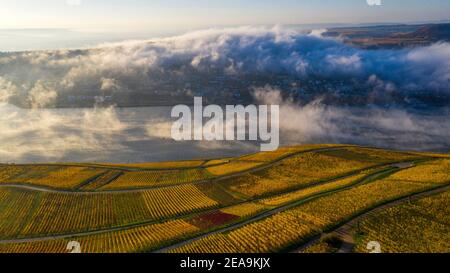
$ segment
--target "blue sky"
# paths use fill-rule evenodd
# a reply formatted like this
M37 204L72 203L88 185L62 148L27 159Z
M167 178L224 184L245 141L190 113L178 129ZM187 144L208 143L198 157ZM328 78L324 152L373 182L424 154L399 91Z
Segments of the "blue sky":
M381 0L383 5L374 7L367 4L366 0L249 0L97 0L0 0L0 28L64 28L94 30L117 30L138 31L144 29L183 29L230 25L271 24L347 23L382 22L406 22L450 19L450 0Z

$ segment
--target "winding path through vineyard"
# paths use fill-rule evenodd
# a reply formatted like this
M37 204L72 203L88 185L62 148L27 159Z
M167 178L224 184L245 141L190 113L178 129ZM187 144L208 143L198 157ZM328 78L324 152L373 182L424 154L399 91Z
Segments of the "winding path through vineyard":
M352 230L361 220L375 213L401 204L437 194L445 192L450 190L450 185L445 185L436 188L419 193L414 194L406 197L401 198L385 204L375 207L355 217L349 221L330 231L326 234L335 234L342 241L342 245L337 253L351 253L354 245ZM324 234L316 236L292 252L297 253L316 243L318 243Z
M217 181L225 180L237 177L250 173L258 172L275 166L284 160L301 154L312 152L320 152L337 150L352 146L338 146L340 147L324 148L312 149L304 150L293 153L280 157L275 160L262 165L257 167L252 168L247 170L203 180L191 182L185 184L199 184L212 182ZM58 189L47 187L41 186L20 184L14 183L0 183L0 188L15 188L26 189L36 191L55 193L89 194L98 193L96 192ZM127 193L138 192L150 189L154 189L167 188L178 186L180 184L175 184L171 185L153 186L150 188L127 189L107 190L102 190L101 193L113 193L118 192ZM56 166L78 166L76 165L53 165ZM179 170L176 168L172 169L162 169L165 170ZM106 168L109 169L118 169L116 168ZM162 170L160 169L150 169L153 170ZM95 165L93 166L103 166L101 165ZM194 168L200 168L198 167L191 167ZM389 163L384 165L390 165ZM382 166L383 164L379 165Z
M287 210L295 207L303 203L319 198L323 196L328 195L351 188L364 182L375 178L386 171L384 170L377 172L372 174L366 177L361 181L356 184L346 187L335 189L317 194L291 203L260 214L252 218L242 222L237 223L221 229L206 233L200 236L178 243L171 246L160 249L155 253L164 253L199 240L206 237L216 234L227 232L238 228L257 221ZM390 164L388 165L400 169L408 168L413 166L413 162L403 162L399 163ZM350 175L338 178L341 179L353 176Z
M94 175L64 187L56 184L28 181L28 177L39 177L48 169L57 170L70 165L60 164L38 165L42 173L27 172L14 174L15 170L28 170L27 166L14 169L15 165L5 165L0 184L1 217L5 220L2 228L6 231L0 241L4 250L14 244L51 246L55 240L59 243L69 240L87 240L96 237L106 241L97 241L101 245L114 239L122 233L130 246L143 243L139 251L165 253L186 246L210 236L256 225L280 214L284 215L299 206L303 206L342 192L389 177L393 174L418 167L429 162L447 162L431 154L425 155L346 145L307 145L283 149L273 154L261 153L220 160L207 160L191 162L169 162L159 165L167 168L145 168L154 164L136 164L143 168L124 167L105 164L75 164L69 166L95 170ZM153 244L145 246L145 242L127 236L138 230L144 230L171 221L179 221L192 228L192 233L164 241L164 235ZM440 189L423 187L423 192L412 191L396 196L397 200L383 199L388 204L370 204L351 218L355 221L370 213L412 198L443 191L449 187L447 183ZM7 206L15 196L25 201L19 217L14 216L15 206ZM117 181L122 174L137 172L136 179L145 182L137 185L127 182L128 177ZM304 237L310 245L320 239L314 233ZM183 171L187 169L205 171L206 177L199 172ZM335 226L328 226L324 231L330 230L339 231ZM170 167L196 163L193 167ZM287 251L293 248L285 246L278 251ZM62 215L72 215L71 219L65 219ZM191 204L203 204L200 208ZM342 229L341 223L333 222ZM15 225L19 228L6 229ZM163 173L154 175L151 171ZM292 240L298 246L301 242ZM154 180L147 183L149 177ZM349 220L348 225L355 223ZM351 242L347 246L351 250Z
M265 212L246 220L219 230L209 232L198 237L190 239L157 251L158 252L164 252L203 238L216 233L225 232L248 224L265 218L299 205L303 203L317 198L353 187L357 184L350 186L319 193L314 195ZM137 224L126 225L110 228L102 229L86 232L82 232L59 235L7 240L0 240L0 244L21 243L33 242L50 240L65 239L75 237L86 236L124 230L143 226L158 222L151 219L151 221L142 222ZM54 192L59 193L63 192L67 193L67 191L61 190L54 190L46 188L22 185L15 185L15 187L26 189L36 189L46 192ZM379 166L391 166L399 169L412 167L413 162L400 162L402 163L383 164ZM363 180L357 183L358 184L376 177L387 171L383 169L368 176ZM329 183L338 180L354 176L354 172L344 176L323 181L322 183ZM99 194L96 192L69 192L72 194ZM247 203L264 199L265 197L247 200L242 203ZM130 192L141 191L139 190L130 190ZM187 217L190 215L185 215L182 217ZM254 171L253 169L246 172ZM101 194L106 193L102 191ZM211 212L215 210L212 208ZM1 188L4 185L0 185Z

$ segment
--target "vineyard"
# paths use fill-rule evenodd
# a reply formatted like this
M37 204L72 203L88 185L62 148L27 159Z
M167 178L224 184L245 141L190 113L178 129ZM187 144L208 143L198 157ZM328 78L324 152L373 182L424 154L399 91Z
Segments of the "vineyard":
M112 182L108 184L101 188L105 190L117 189L140 188L144 188L161 186L187 183L191 182L204 180L210 177L209 173L202 169L194 169L190 170L185 170L163 171L126 172Z
M89 253L106 253L129 252L138 252L148 250L156 247L162 243L194 233L198 230L196 227L182 220L176 220L160 224L156 224L144 226L126 230L122 230L108 233L81 237L76 237L69 240L65 239L57 240L48 240L29 243L21 243L10 245L0 245L0 252L8 253L22 253L27 252L36 253L60 253L67 252L66 245L71 241L75 240L83 246L82 251Z
M0 166L0 183L9 184L27 184L40 186L44 186L62 189L72 189L86 181L102 174L103 170L95 168L83 167L61 167L48 165L50 166Z
M213 175L218 176L230 174L247 170L249 170L258 166L262 165L262 162L255 162L239 161L235 160L237 161L231 161L224 164L219 165L206 168L207 171Z
M176 249L171 252L178 253L255 253L260 252L264 253L280 251L287 245L293 241L297 241L307 236L310 236L317 232L313 225L306 222L297 214L288 212L284 212L275 215L265 220L248 225L225 234L215 234L182 247Z
M351 185L365 177L370 173L368 171L364 171L356 175L345 178L339 179L335 181L324 184L322 184L315 186L307 187L307 188L271 197L264 199L261 202L264 204L272 206L277 206L281 205L301 199L321 192L325 192L329 190L339 189L339 188Z
M93 180L79 188L82 190L89 191L93 191L98 189L104 186L112 181L116 179L123 174L123 172L115 170L109 170L111 171L107 171Z
M383 252L398 253L423 252L432 253L444 253L449 251L450 247L450 191L444 193L399 206L393 207L371 215L362 221L355 232L358 236L358 242L355 248L356 252L367 252L366 246L368 242L376 238L380 242ZM432 244L428 242L437 242Z
M225 187L232 191L238 192L243 195L253 197L264 196L281 192L291 189L310 186L327 179L345 176L359 170L369 168L376 165L370 162L360 161L336 157L313 152L308 152L293 156L283 161L274 168L270 168L260 172L246 174L236 179L228 180L220 183Z
M310 150L314 150L331 148L340 147L344 145L302 145L304 146L290 147L282 147L275 151L267 152L262 152L254 154L248 155L243 156L238 159L240 160L247 161L251 161L270 162L281 159L287 156L292 155L296 153L309 151Z
M275 252L295 244L299 244L307 237L311 237L311 231L324 230L374 206L412 193L424 190L427 186L423 184L392 180L390 177L362 185L311 201L253 224L245 226L228 233L213 235L174 250L176 252L211 252L215 253L232 252ZM258 238L260 244L248 238ZM414 173L414 168L402 172L408 172ZM281 227L285 231L281 233L277 228ZM441 173L436 173L435 177L440 177ZM291 228L298 231L290 233ZM278 235L273 237L273 233Z
M145 169L152 170L175 169L185 169L198 167L204 164L206 162L202 160L194 160L190 161L184 161L162 162L141 163L123 164L111 164L113 163L105 164L91 163L79 164L83 166L96 167L114 168L127 169Z
M219 204L205 195L193 185L187 185L170 188L150 190L145 191L108 194L97 193L91 194L54 193L44 192L37 193L25 190L7 189L0 189L1 194L0 205L0 216L2 220L1 231L1 238L28 237L35 237L41 235L54 235L96 230L133 223L158 220L214 207Z
M274 152L264 152L233 158L156 163L118 164L100 164L96 163L32 165L0 165L0 252L10 253L23 252L68 253L67 244L72 241L80 242L83 252L94 253L117 252L224 253L250 253L281 252L297 249L322 234L326 234L355 218L403 198L442 189L442 193L379 210L360 220L354 232L356 252L368 252L364 245L373 240L381 242L387 252L450 252L448 241L450 214L449 208L450 160L440 155L399 152L353 146L333 145L306 145L282 148ZM336 252L339 247L334 237L322 239L299 252Z

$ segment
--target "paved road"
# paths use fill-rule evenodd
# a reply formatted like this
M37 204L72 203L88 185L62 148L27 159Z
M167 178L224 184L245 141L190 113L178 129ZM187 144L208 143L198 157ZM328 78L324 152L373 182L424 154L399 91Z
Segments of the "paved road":
M440 187L415 194L402 198L393 201L373 208L366 212L357 216L351 220L329 232L326 234L335 234L340 238L343 243L341 247L338 251L338 253L351 253L353 249L355 243L353 237L352 231L354 227L358 222L371 215L375 213L413 200L417 200L426 197L445 192L450 190L450 185L440 186ZM309 241L301 246L293 252L297 253L316 243L320 241L321 236L316 236Z
M154 189L158 189L175 187L181 185L188 184L192 184L196 185L200 184L207 183L229 179L241 176L250 173L258 172L275 166L281 164L282 161L291 157L297 156L297 155L310 152L316 152L338 150L349 146L338 146L340 147L320 148L301 151L286 155L268 163L264 163L260 166L255 167L250 169L226 175L203 180L196 181L178 184L156 186L144 188L128 189L120 190L122 189L115 190L93 191L78 191L66 189L59 189L41 186L11 183L4 183L0 184L0 188L4 187L11 188L18 188L37 191L56 193L90 194L113 193L130 193L137 192Z
M0 240L0 244L30 242L50 240L61 239L91 235L133 228L150 224L157 222L153 220L146 222L142 222L138 224L129 225L125 225L117 227L85 232L74 233L61 235L54 235L34 238L30 238L6 240ZM302 203L318 197L335 191L335 190L309 197L300 201L280 207L270 211L265 212L255 217L231 226L192 239L170 247L159 250L160 252L177 247L202 238L212 234L227 231L267 217L296 206ZM314 149L302 151L287 155L265 165L241 172L205 181L200 181L196 183L203 183L227 179L248 173L260 171L274 166L281 163L285 159L304 153L316 151L325 151L341 149L348 146ZM45 192L60 193L87 194L99 194L119 192L131 192L142 191L143 189L120 191L85 192L77 192L65 190L60 190L28 185L12 185L5 184L0 186L1 187L13 187L39 191ZM413 166L411 161L402 163L382 164L377 166L373 166L367 169L384 166L393 166L399 168L407 168ZM342 177L331 179L321 183L328 183L340 179L353 176L358 172L354 172ZM381 172L378 172L368 176L365 180L369 179L374 176L378 175ZM246 200L245 202L257 201L258 199ZM167 187L172 187L176 185L172 185ZM190 216L188 214L182 217ZM344 188L338 190L344 190Z
M40 237L30 238L17 239L5 240L0 240L0 244L16 243L20 243L42 241L60 239L64 239L83 236L92 235L110 232L123 230L147 225L159 222L155 220L150 220L136 224L117 226L119 227L100 229L93 231L82 232L58 235L52 235ZM303 199L291 204L286 205L264 213L254 217L245 221L229 227L226 229L230 229L247 224L251 222L259 220L277 213L297 205L300 203L305 202L309 200L328 193L335 192L336 190L330 190L332 191L325 192ZM356 175L354 172L345 176L328 180L320 183L329 183L340 179L344 179ZM366 180L371 178L385 171L383 170L367 176L363 181L359 181L362 183ZM242 203L258 201L266 197L261 197L243 201ZM217 210L217 208L212 208L214 209L202 211L203 213L212 212ZM178 217L176 218L184 218L189 217L190 214ZM213 232L206 234L202 237L213 234ZM344 190L348 187L345 187L337 190ZM225 229L220 229L221 232L225 230ZM350 187L355 185L351 185ZM214 232L216 233L220 231ZM193 240L197 238L191 239Z
M175 244L171 246L160 249L155 253L163 253L199 240L208 236L233 230L251 223L271 216L276 214L298 206L309 201L316 199L320 197L348 189L363 183L376 177L387 170L381 170L381 171L371 174L367 176L362 180L359 183L336 189L316 194L303 199L277 208L263 213L255 217L249 219L221 229L213 231L191 239ZM393 164L390 166L394 166L400 169L403 168L408 168L411 164L399 166L397 164ZM333 180L344 179L348 177L354 176L354 174L343 177Z

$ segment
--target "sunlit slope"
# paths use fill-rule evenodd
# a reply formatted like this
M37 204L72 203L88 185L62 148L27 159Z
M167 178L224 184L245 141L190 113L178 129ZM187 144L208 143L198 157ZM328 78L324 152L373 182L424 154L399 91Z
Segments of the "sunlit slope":
M359 223L359 227L354 230L356 238L355 252L367 252L367 243L375 238L380 242L382 252L399 253L424 252L431 253L446 253L450 252L450 190L440 194L390 208L381 211L371 215Z
M275 152L262 153L233 158L193 161L126 165L110 164L88 164L0 166L0 205L0 252L66 252L66 244L73 239L79 241L86 252L139 252L143 251L206 252L272 252L282 251L306 241L314 235L335 226L361 212L391 200L438 187L446 186L450 179L448 175L449 160L427 154L398 152L352 146L334 145L309 145L283 148ZM286 228L285 237L275 242L263 235L280 233L276 228ZM72 169L79 171L67 178L58 179L54 171ZM10 175L10 168L21 168L14 175ZM223 248L218 249L213 247L218 241ZM184 244L185 240L194 238L192 242ZM242 241L236 246L236 240ZM26 174L33 174L27 179Z
M450 253L450 190L448 189L425 197L414 198L399 204L394 204L372 211L353 221L342 228L346 232L338 231L324 235L317 241L301 250L302 253L330 253L342 251L343 241L346 240L350 239L350 247L347 249L353 252L366 253L372 250L367 248L370 243L376 242L380 247L379 251L383 253ZM342 236L347 236L344 240Z
M52 187L64 189L73 189L82 184L83 183L87 183L103 174L106 171L101 169L88 167L67 166L49 165L4 165L0 167L0 184L19 184L40 186L47 187Z
M441 179L443 169L436 166L435 172L431 173L426 179L414 179L415 168L405 170L382 179L362 184L340 192L319 198L264 219L227 232L212 235L172 250L174 252L277 252L303 242L315 235L340 224L365 211L392 200L429 189L437 187L443 183ZM434 235L440 240L428 242L440 244L448 237L448 233L439 233L447 229L442 228L450 223L447 218L441 219L447 223L436 228ZM439 209L427 211L436 217L440 215ZM411 221L411 232L415 232L414 221ZM402 249L408 249L409 245L403 245ZM395 218L390 221L395 225ZM397 179L397 174L401 177L404 179ZM446 165L450 162L440 162ZM450 177L445 183L450 183ZM448 200L441 199L448 204ZM450 251L447 246L446 251ZM414 250L419 249L415 246Z

